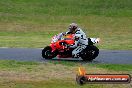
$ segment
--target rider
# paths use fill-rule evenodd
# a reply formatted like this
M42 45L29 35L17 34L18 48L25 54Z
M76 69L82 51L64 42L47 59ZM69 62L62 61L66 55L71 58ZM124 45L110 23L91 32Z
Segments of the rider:
M69 25L68 32L67 30L66 34L74 34L74 38L75 42L74 44L69 46L71 48L76 48L72 51L72 55L74 58L78 58L79 57L79 53L86 48L88 44L88 40L85 33L83 32L81 28L80 29L76 23L72 23Z

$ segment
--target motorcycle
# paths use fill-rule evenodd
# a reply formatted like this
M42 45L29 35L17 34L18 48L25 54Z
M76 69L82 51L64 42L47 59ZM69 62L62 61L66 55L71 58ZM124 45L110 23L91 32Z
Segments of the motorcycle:
M72 57L72 51L75 49L73 48L68 47L73 44L74 44L74 40L73 37L74 39L74 34L68 34L60 38L60 35L56 35L52 37L52 40L50 45L45 47L42 51L42 57L46 59L52 59L57 56L59 57L57 58L68 58ZM97 57L99 53L99 49L93 44L99 43L100 39L98 38L88 38L88 44L86 48L87 49L82 50L79 54L79 58L80 57L85 61L91 61Z

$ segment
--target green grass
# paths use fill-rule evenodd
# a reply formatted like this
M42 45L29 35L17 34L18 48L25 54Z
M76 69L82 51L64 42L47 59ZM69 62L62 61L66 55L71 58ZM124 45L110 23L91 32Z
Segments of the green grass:
M131 76L132 69L132 65L122 65L104 64L84 64L80 65L80 63L79 62L75 62L57 61L50 61L50 63L48 62L35 62L23 61L5 60L0 60L0 88L39 88L69 88L67 87L74 88L98 88L106 88L112 86L110 87L126 88L130 87L130 84L118 84L114 85L106 84L89 84L82 86L77 85L75 79L77 72L79 66L83 66L89 74L102 74L106 73L120 74L124 73L126 74L130 74ZM117 68L118 66L118 70Z
M36 62L29 62L25 61L23 62L12 60L0 60L0 69L10 69L15 68L16 70L21 67L23 66L27 67L25 66L32 66L40 64Z
M51 33L46 33L36 32L32 32L26 33L28 32L23 33L17 32L19 33L15 32L1 32L0 35L1 35L0 38L1 39L0 46L3 47L22 47L35 48L33 47L37 48L36 47L38 48L43 47L51 43L50 42L50 41L53 34ZM52 35L49 35L50 34Z
M65 65L70 67L71 66L83 66L87 68L88 67L94 67L101 68L109 70L118 71L132 71L132 64L91 64L93 63L86 64L86 65L80 62L76 62L64 61L53 61L55 62L51 61L49 62L54 64L54 65L58 64Z
M132 65L130 64L91 64L91 66L95 66L99 68L102 68L110 70L119 71L132 71Z
M98 88L96 87L101 88L106 88L109 86L105 86L104 84L104 86L96 84L92 85L94 84L92 84L81 86L77 85L75 82L60 80L52 80L48 81L27 81L29 82L25 81L7 81L9 82L7 86L6 84L0 85L1 88L26 88L24 87L29 88L63 88L61 87L66 88L70 88L68 87L73 88L89 88L87 87L92 88Z
M0 10L5 13L9 13L25 15L47 15L62 16L66 16L77 15L86 16L90 14L98 15L113 16L131 16L132 14L132 5L131 0L91 0L93 1L89 0L60 0L62 1L58 0L28 0L30 1L24 0L7 0L6 2L3 0L1 0L0 5L1 5Z
M42 64L47 65L48 63L48 65L52 64L50 65L61 65L71 68L69 67L74 67L78 66L76 67L83 66L87 68L88 67L94 67L101 68L109 70L118 71L132 71L132 65L130 64L92 64L90 63L84 64L81 62L76 62L64 61L58 60L60 61L55 61L43 62L45 63L41 62L27 61L22 61L8 60L0 60L0 69L9 69L16 68L17 69L24 66L25 67L30 67L34 68L34 66L44 65Z
M30 1L24 0L5 0L1 0L0 3L0 47L27 47L40 48L49 45L51 37L53 35L63 31L66 31L68 26L71 22L75 22L78 23L81 28L83 28L86 33L89 37L99 37L102 39L102 43L99 46L99 48L104 49L127 49L131 50L132 48L132 24L131 26L132 20L132 5L131 0L60 0L28 0Z

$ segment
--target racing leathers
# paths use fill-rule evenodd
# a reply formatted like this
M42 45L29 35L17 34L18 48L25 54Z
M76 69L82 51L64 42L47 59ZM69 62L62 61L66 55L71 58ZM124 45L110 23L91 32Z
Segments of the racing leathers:
M81 28L77 28L74 34L74 38L75 42L74 44L69 46L71 48L76 48L72 51L72 55L74 58L78 58L79 57L79 53L86 48L88 44L88 40L85 33L83 32ZM66 32L67 35L69 32Z

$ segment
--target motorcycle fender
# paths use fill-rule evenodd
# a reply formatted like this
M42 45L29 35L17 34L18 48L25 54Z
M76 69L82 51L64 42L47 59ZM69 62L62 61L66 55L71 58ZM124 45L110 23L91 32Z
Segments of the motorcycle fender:
M53 44L50 44L51 49L52 47L52 52L54 52L56 50L55 43L51 43Z

